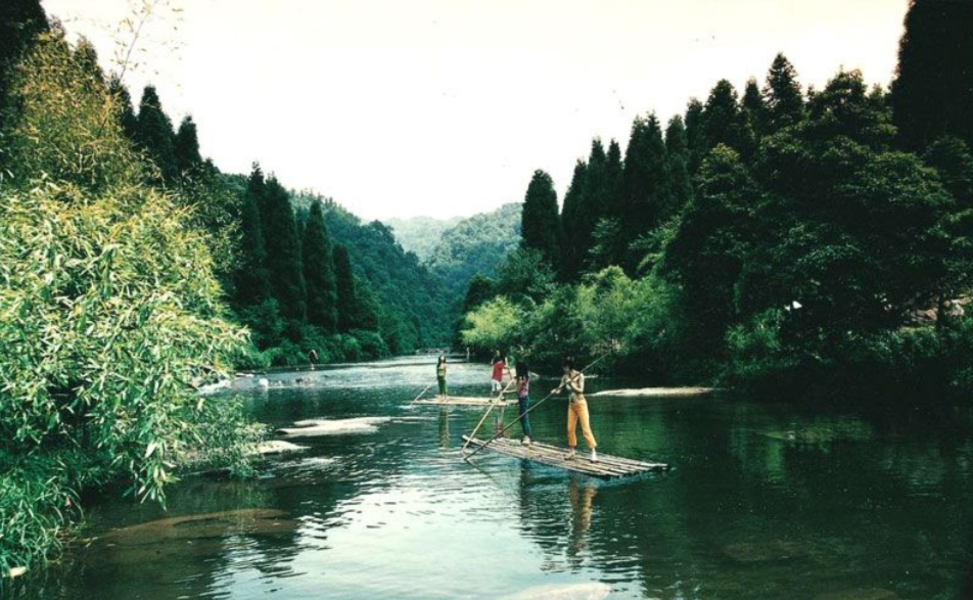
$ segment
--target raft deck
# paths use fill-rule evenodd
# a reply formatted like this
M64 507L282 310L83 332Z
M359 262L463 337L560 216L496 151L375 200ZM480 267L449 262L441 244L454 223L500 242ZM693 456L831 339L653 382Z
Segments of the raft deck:
M645 462L598 453L598 462L591 462L587 454L579 451L574 459L566 460L568 449L536 442L526 446L515 440L506 438L499 438L489 444L486 449L503 454L597 477L608 479L637 475L650 472L662 472L670 469L669 464L654 462ZM463 439L476 446L484 446L486 441L464 435Z
M437 396L433 397L420 399L415 401L414 404L419 405L442 406L457 406L486 407L490 406L503 407L515 404L515 402L506 400L499 400L495 398L467 397L448 396L444 397Z

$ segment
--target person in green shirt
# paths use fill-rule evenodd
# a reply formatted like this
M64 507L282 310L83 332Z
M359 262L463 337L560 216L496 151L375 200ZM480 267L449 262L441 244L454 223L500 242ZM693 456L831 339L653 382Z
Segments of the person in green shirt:
M437 365L436 372L439 390L439 396L446 396L448 395L446 379L446 374L447 370L446 363L446 355L440 355Z

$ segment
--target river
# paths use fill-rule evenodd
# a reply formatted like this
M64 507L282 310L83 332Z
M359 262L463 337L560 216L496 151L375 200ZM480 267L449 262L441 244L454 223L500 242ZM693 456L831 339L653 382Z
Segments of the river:
M460 459L461 435L471 430L483 411L470 408L408 407L409 400L432 379L435 361L410 357L378 363L270 375L269 391L246 381L240 387L254 418L277 428L308 418L386 417L366 432L293 440L309 449L263 462L253 480L190 477L170 488L168 510L106 497L88 509L89 528L58 563L30 576L7 593L24 600L133 600L314 598L396 600L539 598L684 599L928 600L961 598L973 563L973 420L969 407L922 411L910 406L875 410L755 402L719 396L665 399L589 398L594 430L603 452L673 464L670 473L604 482L488 452L479 453L473 466ZM563 445L566 400L555 398L534 412L535 439ZM450 365L450 390L463 396L487 393L487 365ZM634 384L601 378L588 382L594 389ZM555 382L534 381L535 398Z

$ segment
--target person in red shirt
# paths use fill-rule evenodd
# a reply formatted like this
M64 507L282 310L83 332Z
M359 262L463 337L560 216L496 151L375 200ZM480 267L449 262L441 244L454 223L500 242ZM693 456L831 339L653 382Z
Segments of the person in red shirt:
M493 357L492 364L491 389L492 393L500 394L503 389L502 382L504 371L509 371L504 358L498 350Z

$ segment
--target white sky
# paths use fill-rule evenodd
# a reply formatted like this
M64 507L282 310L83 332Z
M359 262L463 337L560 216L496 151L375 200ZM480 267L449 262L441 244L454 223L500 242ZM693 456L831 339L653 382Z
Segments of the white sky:
M654 110L663 121L682 111L691 95L704 99L719 78L728 78L740 91L749 75L761 81L776 52L783 51L796 66L802 83L820 88L841 67L862 69L867 81L888 84L893 73L907 0L171 0L181 13L169 11L147 25L139 67L125 78L137 103L145 82L156 83L165 109L176 123L190 112L199 126L202 151L224 171L246 173L255 159L291 188L312 187L366 218L469 215L522 199L534 168L546 169L552 175L562 199L576 159L586 157L593 136L625 142L634 117ZM82 33L94 41L105 65L110 67L117 24L129 14L129 0L42 0L47 12L62 19L71 33Z

